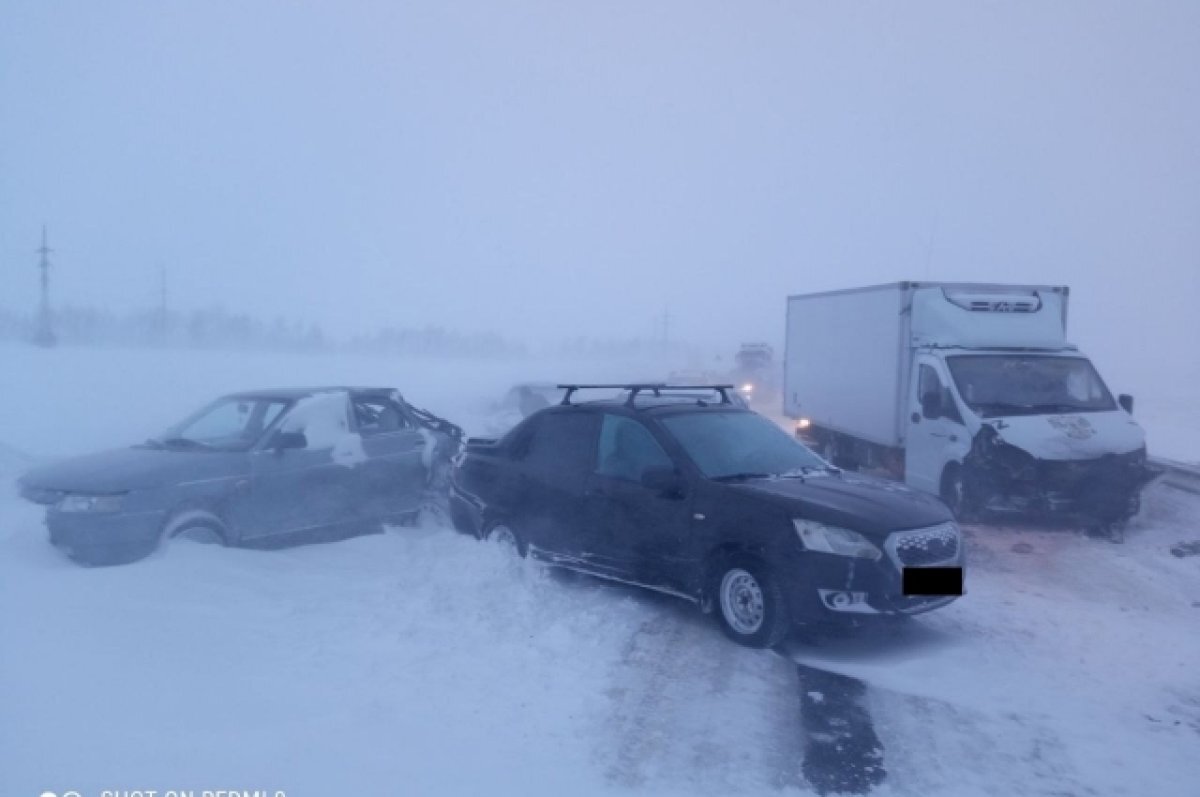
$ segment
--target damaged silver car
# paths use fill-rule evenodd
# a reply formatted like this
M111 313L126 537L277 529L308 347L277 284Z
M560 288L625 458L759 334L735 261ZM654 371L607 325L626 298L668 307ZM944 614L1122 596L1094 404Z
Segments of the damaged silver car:
M51 544L82 564L117 564L143 558L167 540L183 537L220 544L265 547L288 541L329 540L377 529L384 523L410 521L422 512L444 508L450 460L459 451L462 432L457 426L411 405L390 388L318 388L269 390L240 393L218 399L156 437L139 445L78 457L34 469L18 480L23 497L47 507L46 518Z

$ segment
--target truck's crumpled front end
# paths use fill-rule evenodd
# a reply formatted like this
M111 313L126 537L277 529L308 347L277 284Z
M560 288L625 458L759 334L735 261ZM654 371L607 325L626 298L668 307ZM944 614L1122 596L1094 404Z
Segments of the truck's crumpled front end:
M1119 454L1110 453L1086 459L1041 459L1004 440L992 425L985 424L974 438L971 450L963 462L963 486L967 505L973 510L994 513L1040 514L1079 519L1088 525L1105 527L1123 522L1138 513L1141 490L1161 472L1147 462L1145 447Z

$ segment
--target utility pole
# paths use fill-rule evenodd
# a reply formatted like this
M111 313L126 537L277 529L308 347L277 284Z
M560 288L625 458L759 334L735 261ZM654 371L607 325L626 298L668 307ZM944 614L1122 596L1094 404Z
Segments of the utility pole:
M34 345L46 347L53 347L56 343L56 337L52 329L49 295L49 271L50 267L49 254L53 251L48 247L47 228L43 225L41 246L35 251L39 255L40 285L41 291L39 308L33 340Z
M167 340L168 332L168 306L167 279L165 266L160 265L159 328L160 339L164 342Z

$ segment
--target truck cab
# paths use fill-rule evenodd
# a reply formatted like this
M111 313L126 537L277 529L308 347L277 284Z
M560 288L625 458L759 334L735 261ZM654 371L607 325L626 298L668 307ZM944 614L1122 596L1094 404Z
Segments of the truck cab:
M1036 353L952 349L922 351L916 356L910 391L908 432L904 460L905 481L912 486L938 494L961 516L989 512L1042 512L1081 515L1098 524L1114 523L1136 513L1145 462L1144 432L1129 414L1133 403L1127 395L1115 400L1089 360L1078 353Z

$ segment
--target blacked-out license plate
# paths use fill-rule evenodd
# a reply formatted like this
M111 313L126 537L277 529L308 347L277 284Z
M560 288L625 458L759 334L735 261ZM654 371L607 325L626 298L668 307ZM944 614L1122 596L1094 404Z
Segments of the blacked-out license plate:
M904 596L961 596L963 592L963 568L958 566L947 566L943 567L922 567L904 568L902 572L902 591Z

